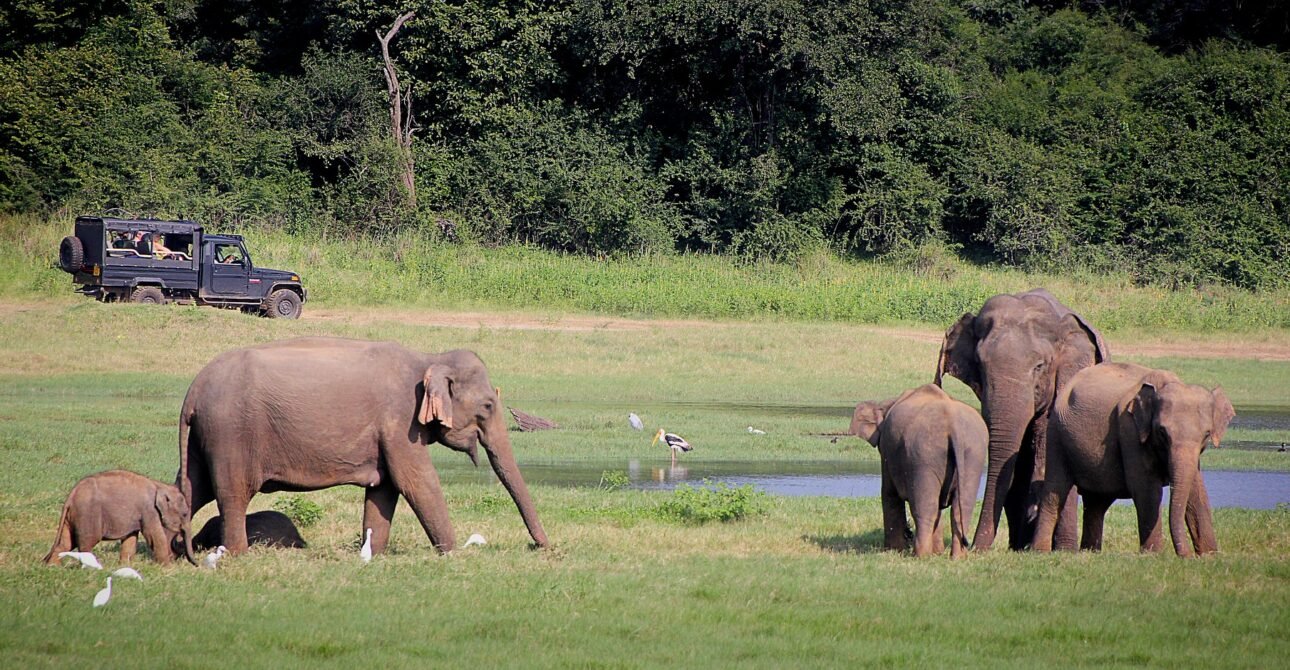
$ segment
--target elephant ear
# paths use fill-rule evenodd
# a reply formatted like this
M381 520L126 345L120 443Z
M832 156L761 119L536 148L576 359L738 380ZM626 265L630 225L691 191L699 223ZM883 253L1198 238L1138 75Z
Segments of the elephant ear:
M154 505L158 512L163 525L167 530L177 531L183 528L183 510L187 509L187 504L184 500L183 495L176 490L171 490L167 488L158 488L154 500Z
M424 395L419 415L420 423L427 425L436 420L445 428L453 428L452 405L450 394L450 381L443 367L430 366L426 369L423 380L424 390Z
M1156 386L1149 382L1142 384L1135 397L1128 406L1128 411L1133 420L1140 444L1146 444L1151 436L1157 401L1157 393Z
M1086 319L1074 312L1069 312L1064 319L1069 326L1065 337L1067 344L1074 344L1086 341L1093 346L1093 360L1087 364L1092 365L1111 361L1109 350L1098 330L1091 325Z
M944 337L939 357L934 383L938 386L942 386L943 375L947 373L963 381L980 399L981 393L980 371L976 351L977 339L974 328L975 314L965 313L955 324L948 329Z
M1231 420L1235 415L1234 408L1224 391L1219 387L1214 389L1212 393L1213 401L1213 424L1211 434L1211 439L1214 447L1219 447L1222 438Z

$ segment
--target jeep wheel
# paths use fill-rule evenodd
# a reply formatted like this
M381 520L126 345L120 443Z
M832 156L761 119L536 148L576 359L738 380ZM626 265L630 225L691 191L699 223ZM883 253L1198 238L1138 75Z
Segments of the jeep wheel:
M142 304L155 304L159 305L165 303L165 298L160 288L153 286L137 287L131 294L131 302Z
M61 240L59 250L59 263L61 268L66 272L74 274L80 270L84 263L84 250L82 242L76 236L67 236Z
M271 294L268 300L265 314L268 318L297 319L301 313L301 301L299 295L289 289L279 289Z

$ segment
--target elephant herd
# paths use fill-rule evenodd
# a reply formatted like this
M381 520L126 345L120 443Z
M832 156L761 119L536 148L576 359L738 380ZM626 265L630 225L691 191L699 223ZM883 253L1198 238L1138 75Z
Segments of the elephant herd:
M983 468L986 472L982 508L971 545L980 551L991 548L1002 516L1007 515L1010 548L1075 549L1077 525L1074 492L1085 500L1080 548L1100 550L1104 515L1114 499L1131 498L1136 506L1141 550L1156 551L1162 544L1161 503L1163 486L1171 486L1169 527L1177 555L1189 556L1217 551L1209 500L1198 462L1207 443L1218 445L1235 412L1224 392L1185 383L1171 372L1111 361L1109 351L1097 329L1042 288L1023 293L995 295L975 314L964 314L944 335L934 382L884 402L863 402L856 406L851 431L877 446L882 460L884 529L887 548L904 549L907 534L904 505L910 505L916 526L915 551L919 555L940 551L939 510L951 506L952 555L961 555L967 545L965 528ZM981 403L980 415L938 389L947 373L969 385Z
M1169 372L1110 362L1105 342L1091 325L1042 289L990 298L977 314L966 314L946 332L934 381L890 401L858 405L852 431L877 445L883 460L883 516L887 547L903 549L907 540L904 500L914 509L916 554L940 551L939 510L951 505L952 554L991 547L1002 515L1007 514L1010 547L1075 548L1075 490L1085 498L1083 547L1100 548L1102 517L1113 499L1131 497L1137 506L1143 550L1159 548L1162 486L1171 485L1170 528L1179 555L1217 550L1208 499L1198 461L1207 440L1217 445L1234 412L1223 393L1185 384ZM179 420L179 466L174 487L120 471L86 477L70 494L49 559L73 547L86 551L101 539L120 539L132 549L141 531L160 561L181 553L192 562L191 516L212 500L219 504L223 543L233 555L248 549L248 503L256 493L355 485L365 488L363 520L374 554L384 551L399 497L407 501L436 550L447 553L456 546L446 500L426 447L437 442L477 460L481 446L494 472L513 500L536 547L549 543L512 451L499 392L491 384L484 364L472 351L420 354L395 343L308 337L237 349L219 355L196 375L183 402ZM981 399L980 414L939 389L944 373L962 379ZM982 511L972 541L966 533L982 471L986 474ZM101 519L121 516L115 526Z

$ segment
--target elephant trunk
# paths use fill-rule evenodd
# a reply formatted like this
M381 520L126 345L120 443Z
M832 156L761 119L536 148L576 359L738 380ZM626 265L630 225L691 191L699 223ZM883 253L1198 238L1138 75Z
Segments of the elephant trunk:
M1028 425L1032 417L1032 408L998 407L988 399L1002 395L991 393L983 403L989 432L989 441L987 473L980 516L972 543L975 549L985 551L992 547L1008 494L1012 486L1017 467L1017 460Z
M191 516L187 516L183 523L181 531L183 538L184 548L184 556L192 565L196 566L197 564L195 560L192 541L192 537Z
M516 504L527 530L538 547L547 547L548 540L531 499L526 485L514 457L505 426L501 426L499 436L486 442L484 446L493 470Z
M1170 514L1169 521L1171 536L1176 553L1181 557L1190 557L1194 555L1186 522L1188 503L1191 498L1197 474L1199 470L1199 457L1175 448L1171 451L1169 460L1170 500Z

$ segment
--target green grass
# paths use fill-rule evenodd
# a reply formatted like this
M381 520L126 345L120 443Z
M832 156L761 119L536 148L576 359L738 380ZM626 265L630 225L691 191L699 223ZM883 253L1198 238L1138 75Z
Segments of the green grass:
M508 404L560 422L561 430L511 434L521 463L626 457L664 466L668 454L625 426L628 411L685 436L697 447L685 460L877 460L873 449L850 437L835 444L814 434L846 430L846 408L860 399L886 397L931 379L941 326L893 329L846 323L780 321L648 322L632 328L559 329L566 312L529 304L529 329L427 326L428 310L347 309L332 318L278 322L212 309L101 304L22 289L0 275L0 455L0 658L13 667L140 665L291 667L330 665L509 667L805 666L1041 666L1276 667L1290 652L1290 511L1216 510L1220 554L1197 561L1137 554L1133 508L1111 509L1104 553L1044 556L996 551L953 563L945 557L920 560L879 552L882 513L877 499L771 498L742 520L696 525L666 511L678 496L588 484L581 488L533 486L533 497L554 547L533 552L513 506L499 486L448 481L444 486L459 541L478 531L489 543L439 558L405 504L395 515L391 551L363 567L357 559L363 492L350 486L299 495L321 511L317 523L302 531L311 547L300 551L258 549L227 561L215 572L137 561L147 581L114 583L114 599L100 611L89 606L103 573L41 566L66 492L81 475L118 466L169 480L177 468L176 416L186 385L211 356L236 346L312 333L394 340L430 352L465 346L481 353ZM1237 406L1290 406L1290 362L1157 356L1151 346L1181 342L1199 349L1285 344L1284 332L1195 334L1174 338L1126 328L1107 337L1130 360L1177 369L1189 381L1223 385ZM1287 454L1220 449L1206 452L1205 468L1290 469ZM1230 439L1290 441L1285 432L1232 430ZM258 495L252 509L267 509L292 494ZM462 455L434 447L436 463L461 463ZM116 564L114 542L97 551L109 568ZM949 392L970 401L968 388L949 381ZM721 511L743 503L719 499L711 507ZM754 439L744 429L751 423L769 432Z
M633 316L935 324L942 328L966 311L975 311L988 296L1045 286L1105 331L1140 328L1200 331L1249 331L1290 327L1290 290L1260 293L1222 288L1172 291L1132 285L1127 275L1058 276L970 265L946 253L930 253L902 263L842 260L822 251L792 263L753 263L706 255L592 258L564 255L523 247L493 249L437 244L411 235L390 240L300 238L269 230L245 230L254 260L260 265L298 271L310 291L311 307L355 305L461 309L472 308L539 309ZM0 296L45 297L67 295L72 288L68 276L53 268L59 239L72 231L71 218L44 219L33 216L0 216Z

